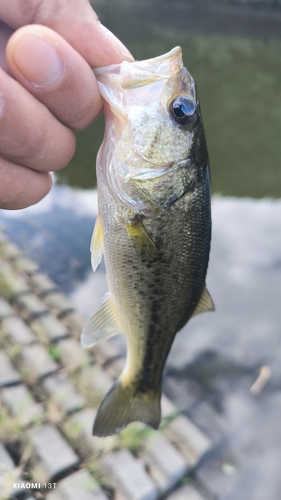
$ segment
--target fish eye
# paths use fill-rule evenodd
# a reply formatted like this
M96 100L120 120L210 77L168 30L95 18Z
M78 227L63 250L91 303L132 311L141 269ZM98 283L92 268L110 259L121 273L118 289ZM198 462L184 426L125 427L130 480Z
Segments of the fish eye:
M185 126L191 125L194 121L196 109L196 103L190 98L183 95L176 98L171 102L170 107L170 111L172 115L174 120L180 125Z

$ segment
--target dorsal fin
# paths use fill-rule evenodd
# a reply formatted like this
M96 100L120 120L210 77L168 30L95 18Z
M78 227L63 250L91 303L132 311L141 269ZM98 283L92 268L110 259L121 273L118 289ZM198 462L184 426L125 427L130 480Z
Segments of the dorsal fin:
M103 253L103 230L100 218L98 214L95 224L91 241L90 249L91 253L91 262L93 270L93 271L97 271L96 270L101 261Z
M205 285L201 297L192 315L192 317L204 312L212 311L216 310L212 299Z

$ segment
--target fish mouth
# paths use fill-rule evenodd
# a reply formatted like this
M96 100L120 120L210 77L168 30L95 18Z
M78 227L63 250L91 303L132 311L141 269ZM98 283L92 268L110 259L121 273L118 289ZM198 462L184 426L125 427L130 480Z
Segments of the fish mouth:
M140 61L136 61L132 62L124 61L121 63L94 69L94 73L97 77L97 78L105 76L109 78L113 82L122 88L126 89L140 87L156 81L156 80L168 78L178 73L183 66L182 55L182 51L181 47L177 46L167 53L160 56Z

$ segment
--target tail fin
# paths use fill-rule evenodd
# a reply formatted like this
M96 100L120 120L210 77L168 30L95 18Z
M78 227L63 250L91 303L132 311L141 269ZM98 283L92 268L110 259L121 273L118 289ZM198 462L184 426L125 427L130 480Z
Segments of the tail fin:
M93 429L93 435L102 436L108 436L119 432L129 423L135 421L141 421L157 430L159 425L161 416L160 409L160 399L161 395L160 391L139 392L134 386L123 387L119 378L109 391L102 402L98 410Z

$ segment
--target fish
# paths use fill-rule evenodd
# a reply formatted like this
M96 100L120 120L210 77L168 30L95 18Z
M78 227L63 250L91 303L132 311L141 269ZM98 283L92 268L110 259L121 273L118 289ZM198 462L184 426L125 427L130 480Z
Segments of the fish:
M140 421L157 430L162 416L160 406L162 372L175 336L191 318L200 313L214 310L214 304L205 284L209 258L211 235L211 198L209 160L197 89L194 80L183 64L181 47L176 47L164 55L142 61L124 62L94 70L100 92L104 100L105 128L104 139L97 157L98 214L91 242L92 265L94 272L104 255L108 292L101 304L84 326L81 337L82 347L89 347L118 333L126 334L127 354L124 369L99 406L93 428L93 435L108 436L119 432L131 422Z

